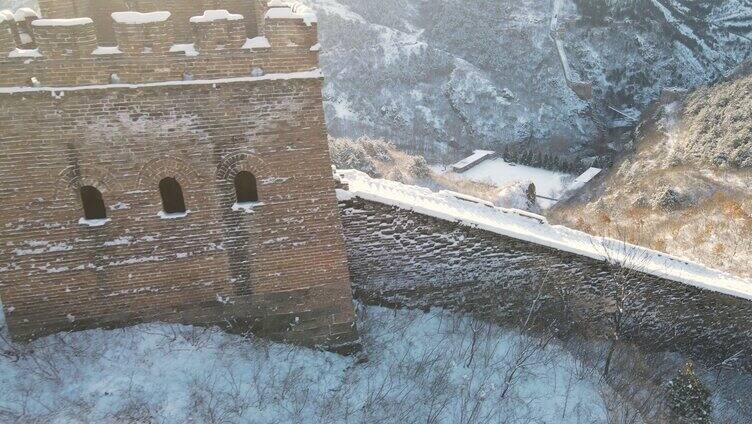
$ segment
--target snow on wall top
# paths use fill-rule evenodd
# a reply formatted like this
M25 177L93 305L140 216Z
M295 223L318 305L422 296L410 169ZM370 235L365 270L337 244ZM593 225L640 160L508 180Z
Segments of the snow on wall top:
M316 14L312 9L300 2L293 2L285 0L271 0L268 4L269 8L265 16L266 19L302 19L308 27L313 23L317 23L318 21Z
M356 170L345 170L335 172L340 181L348 186L348 190L338 190L338 198L343 201L354 197L389 205L452 222L456 222L502 235L602 261L610 262L637 271L700 288L746 299L752 301L752 281L733 276L684 259L612 239L594 236L565 227L549 224L544 218L518 210L493 207L484 202L475 202L465 197L459 197L450 192L437 193L425 188L370 177L366 174Z
M167 11L161 11L145 13L130 11L124 12L115 12L111 14L113 20L118 23L131 25L135 25L152 23L163 22L170 18L171 13Z
M226 10L221 9L221 10L205 10L202 16L195 16L190 18L190 23L204 23L211 22L219 20L226 20L230 21L237 20L241 20L245 18L241 15L237 14L231 14Z
M30 8L26 7L21 7L23 8L20 8L16 11L14 16L16 21L23 21L30 17L33 18L39 18L39 16L36 11Z
M52 27L75 26L79 26L84 25L93 24L93 20L90 18L74 18L70 19L41 19L33 21L32 25L36 27Z
M490 156L494 155L496 153L493 151L479 150L475 150L472 155L452 165L451 168L456 171L461 171L485 159Z
M8 21L10 22L15 21L15 16L12 11L5 9L4 10L0 10L0 23L2 23Z
M603 169L591 167L581 175L575 179L572 183L567 189L573 191L578 190L583 187L592 180L603 171L601 170Z
M308 71L285 73L273 73L260 76L240 77L236 77L200 80L192 80L170 81L146 83L132 84L116 84L50 87L41 86L23 87L0 87L0 94L11 94L41 92L50 92L58 95L64 92L70 92L94 90L133 89L156 87L177 86L214 85L229 83L246 82L276 81L285 80L312 79L320 79L324 77L319 69Z

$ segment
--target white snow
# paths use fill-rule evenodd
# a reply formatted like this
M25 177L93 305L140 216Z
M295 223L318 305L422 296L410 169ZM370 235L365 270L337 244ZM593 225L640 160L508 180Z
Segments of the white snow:
M572 182L567 189L569 191L573 191L578 190L582 188L594 178L602 172L602 169L596 168L591 167L581 175Z
M271 45L267 38L262 36L247 39L246 43L244 44L242 48L251 50L258 49L270 49Z
M468 202L486 206L489 207L495 207L494 203L469 195L449 190L442 190L437 194L448 197L451 197Z
M163 22L169 19L172 13L165 11L161 11L145 13L130 11L124 12L115 12L111 14L113 20L119 24L136 25Z
M242 211L249 214L254 213L256 209L264 205L264 203L258 202L239 202L232 205L232 210L238 212Z
M8 54L8 57L13 58L37 58L42 56L38 49L20 49L16 48Z
M451 164L451 169L456 172L460 172L469 166L474 165L482 161L495 154L494 151L479 150L475 150L472 155L452 165Z
M229 21L242 20L245 18L239 14L231 14L226 10L220 9L222 10L208 10L204 11L203 15L191 17L190 20L191 23L203 23L212 22L220 20L227 20Z
M7 9L3 9L5 10L0 10L0 23L6 22L6 21L10 22L14 22L15 20L15 16L13 12Z
M195 44L191 43L189 44L175 44L171 46L169 52L179 53L183 53L187 56L198 56L199 52L195 48Z
M167 213L163 211L159 211L158 216L162 219L166 220L179 219L186 218L190 213L190 211L187 211L179 213Z
M284 7L273 7L268 10L265 16L266 19L300 19L301 17L293 13L291 8L286 6Z
M92 53L92 55L109 55L122 54L122 51L116 46L98 46Z
M30 8L26 7L22 7L17 10L14 15L15 19L15 20L19 22L24 21L28 18L39 18L39 16L36 11Z
M162 423L215 422L267 424L290 423L365 423L426 422L431 415L440 423L479 422L462 420L462 416L496 417L487 422L531 422L569 424L606 421L604 392L612 393L595 375L582 372L583 364L554 343L542 347L541 341L491 325L482 325L483 336L474 343L472 335L479 324L466 317L439 310L423 312L367 307L359 324L369 361L360 363L355 358L230 335L218 330L163 324L144 325L115 331L96 330L46 337L18 350L0 343L0 414L10 422L41 422L60 423L83 422L158 422ZM77 320L74 310L59 318Z
M473 181L492 184L498 187L504 187L517 182L531 182L535 184L537 195L558 199L568 186L567 181L573 177L567 174L506 162L502 157L483 161L463 173L456 174L460 178L467 179ZM549 206L554 203L541 198L540 202L542 206Z
M529 183L517 182L500 188L495 198L495 205L505 208L517 209L522 210L527 210L535 207L528 197Z
M103 245L105 247L110 247L128 245L132 243L133 237L129 236L121 236L112 240L104 242Z
M205 80L175 81L169 81L152 83L134 84L122 84L92 85L65 87L0 87L0 94L7 94L29 92L55 92L57 93L69 91L100 90L110 90L114 88L124 88L135 89L151 87L216 84L242 82L269 81L284 80L307 79L318 79L324 77L319 69L309 71L289 73L266 74L261 76L253 77L246 77L224 78Z
M306 6L298 2L293 3L289 3L285 1L270 1L269 6L270 8L265 15L265 19L302 19L306 25L310 26L314 23L318 22L317 16L313 10Z
M111 219L101 219L91 220L84 218L79 219L79 224L91 227L100 227L105 225L111 221Z
M392 181L371 178L367 174L353 170L337 171L338 178L349 187L349 193L337 190L341 200L355 196L368 200L398 207L452 222L457 222L499 234L583 256L616 264L638 271L697 287L746 299L752 300L752 281L733 276L684 259L612 239L592 236L575 230L542 222L525 212L511 209L493 208L487 205L465 201L449 195L433 192L426 188L411 186Z
M89 18L74 18L70 19L39 19L32 22L32 26L39 27L56 27L79 26L93 24L93 20Z

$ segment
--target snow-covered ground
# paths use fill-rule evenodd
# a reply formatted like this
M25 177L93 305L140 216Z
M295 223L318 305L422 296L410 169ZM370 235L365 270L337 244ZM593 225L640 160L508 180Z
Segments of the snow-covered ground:
M460 176L479 182L489 182L500 187L519 181L530 181L535 184L538 195L549 197L556 199L560 196L574 177L570 175L532 167L510 163L501 158L485 161L463 173Z
M360 325L368 361L229 335L218 330L156 324L111 331L97 330L42 338L24 349L20 359L0 341L0 366L0 422L146 422L183 423L187 422L278 423L511 422L583 423L604 422L603 387L596 376L581 374L581 364L557 346L540 347L540 341L438 309L427 313L371 307L362 308ZM473 343L473 334L481 334Z
M535 184L538 195L558 200L575 178L571 175L507 162L502 158L495 158L483 161L477 165L462 173L453 173L455 177L472 181L491 184L501 188L520 182L531 182ZM553 206L554 202L543 199L539 199L539 204L543 207ZM434 167L437 171L440 168Z

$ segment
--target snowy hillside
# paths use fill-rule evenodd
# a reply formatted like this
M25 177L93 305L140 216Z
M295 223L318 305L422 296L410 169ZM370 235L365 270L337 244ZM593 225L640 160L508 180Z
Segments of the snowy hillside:
M623 158L609 173L571 201L560 205L550 218L591 233L629 239L633 242L702 262L708 265L747 277L752 276L752 144L752 112L748 94L752 89L752 74L741 74L730 80L698 89L679 100L658 105L647 115L637 131L636 152Z
M606 422L606 405L613 393L582 363L557 346L450 313L437 310L427 313L365 307L360 327L369 361L360 362L348 357L228 335L218 330L154 324L113 331L99 330L54 336L39 340L27 347L5 345L0 337L0 422L103 423L157 422L164 423L365 423L444 422L482 423L495 422L542 422L577 423ZM480 341L473 338L474 330L484 333Z
M332 133L337 136L384 136L413 151L435 159L445 150L498 149L497 143L534 139L560 153L577 152L580 157L602 154L620 146L611 127L630 126L643 108L666 87L693 87L711 80L730 70L748 55L749 37L752 30L752 7L746 2L731 0L700 2L685 0L640 0L608 3L623 4L603 20L585 18L572 0L442 0L429 2L414 0L306 0L319 11L323 67L328 78L326 90L327 111ZM567 85L552 34L561 40L574 79L592 84L593 100L582 99ZM600 133L608 134L612 138L599 142ZM554 20L554 4L559 11Z

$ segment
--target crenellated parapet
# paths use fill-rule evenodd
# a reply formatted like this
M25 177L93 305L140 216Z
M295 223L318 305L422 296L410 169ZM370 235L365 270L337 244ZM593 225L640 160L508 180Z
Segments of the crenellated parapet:
M32 25L32 21L39 19L38 14L33 10L29 8L20 8L14 13L9 10L4 10L0 11L0 19L3 23L2 27L6 27L10 30L14 40L14 47L19 46L25 48L35 48L36 46L33 38Z
M138 12L118 12L111 14L114 22L114 30L119 50L126 56L138 56L146 54L167 54L174 43L173 23L170 12L161 11L144 13Z
M75 19L40 19L33 22L33 32L40 54L51 59L58 59L70 57L75 58L81 58L88 57L98 47L96 29L93 21L89 18L77 18Z
M103 40L99 38L101 23L91 18L39 18L30 15L24 22L32 32L28 36L33 44L21 44L13 29L19 24L13 19L4 19L0 24L0 68L0 86L27 86L33 84L46 87L123 83L145 83L200 79L214 79L309 71L318 67L317 21L311 10L300 4L273 0L267 3L247 0L221 1L200 1L200 7L230 4L235 10L246 11L248 16L225 9L205 9L188 17L187 13L197 4L180 0L160 2L171 10L123 11L111 13L108 24L111 39ZM264 10L259 31L262 35L249 36L249 27L258 26L256 19L260 10ZM191 28L189 39L182 38L180 29L185 23ZM68 10L64 3L53 2L57 14L63 14L62 10ZM157 2L138 2L146 10L157 8ZM72 1L79 8L84 3Z
M38 0L38 5L44 17L48 19L61 19L81 16L86 14L82 13L89 5L89 0Z
M36 48L36 44L33 35L33 22L39 18L39 15L33 10L29 8L21 8L16 11L14 15L16 26L15 36L17 45L18 45L24 48Z
M304 5L297 3L288 6L283 0L273 0L269 2L269 7L265 15L265 35L273 48L284 48L304 46L312 47L318 42L317 29L317 20L315 14Z
M15 25L15 21L11 21L5 16L0 13L0 54L5 55L16 49L16 43L15 38L13 32L13 25Z
M214 50L235 49L241 49L246 42L246 27L243 15L230 13L226 10L207 10L200 16L191 17L190 21L194 28L194 33L196 34L195 45L195 49L199 52Z

